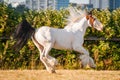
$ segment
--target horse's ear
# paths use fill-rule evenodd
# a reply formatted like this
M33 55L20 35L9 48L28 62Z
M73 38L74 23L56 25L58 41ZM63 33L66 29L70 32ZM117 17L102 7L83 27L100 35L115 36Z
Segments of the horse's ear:
M89 11L89 15L94 15L92 14L93 10L93 9Z
M92 15L92 12L91 11L87 11L86 14L88 15Z
M88 14L91 15L92 15L92 11L89 11Z

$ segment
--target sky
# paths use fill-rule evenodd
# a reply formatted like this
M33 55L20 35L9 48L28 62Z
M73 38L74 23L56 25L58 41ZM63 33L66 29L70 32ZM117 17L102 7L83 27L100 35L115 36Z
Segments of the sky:
M85 4L89 3L89 0L70 0L70 2L76 3L81 4L79 3ZM24 0L8 0L11 2L22 2L26 0Z

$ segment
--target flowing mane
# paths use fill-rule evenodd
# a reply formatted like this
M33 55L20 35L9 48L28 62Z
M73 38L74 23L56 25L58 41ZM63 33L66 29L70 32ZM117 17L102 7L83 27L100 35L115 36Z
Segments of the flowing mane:
M75 7L69 7L68 10L70 14L68 18L67 19L68 22L66 27L64 28L68 27L66 28L70 27L70 24L72 27L73 23L74 23L78 21L79 20L81 20L85 15L86 17L87 12L84 10L79 10Z
M68 20L69 23L67 24L74 23L79 20L83 18L87 13L85 10L79 10L75 7L69 7L68 9L70 14L67 20Z

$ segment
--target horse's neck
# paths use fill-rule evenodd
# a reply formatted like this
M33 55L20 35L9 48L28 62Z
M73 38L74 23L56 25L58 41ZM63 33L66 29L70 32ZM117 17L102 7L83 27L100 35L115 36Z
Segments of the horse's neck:
M83 33L85 33L86 29L88 26L86 18L85 17L83 18L79 21L78 22L72 23L68 25L63 29L65 29L69 31L73 31L74 32L79 31Z

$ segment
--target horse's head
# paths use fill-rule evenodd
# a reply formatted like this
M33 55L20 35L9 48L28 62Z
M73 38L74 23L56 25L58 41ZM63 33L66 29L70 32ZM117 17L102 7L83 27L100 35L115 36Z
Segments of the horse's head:
M97 19L92 16L92 14L88 14L87 13L86 18L88 22L88 25L91 27L93 27L100 31L102 31L103 27L102 23Z

